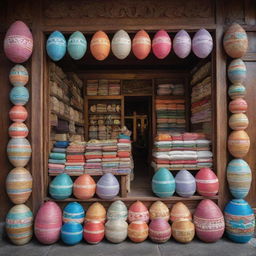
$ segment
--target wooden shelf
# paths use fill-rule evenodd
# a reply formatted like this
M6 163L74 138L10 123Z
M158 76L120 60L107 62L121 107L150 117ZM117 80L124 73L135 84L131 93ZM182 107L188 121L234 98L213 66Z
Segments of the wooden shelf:
M183 167L181 168L167 168L171 171L179 171L183 169L191 171L197 171L201 169L199 167L195 168L189 168Z
M62 115L59 113L53 110L51 110L51 113L53 113L57 115L58 117L59 118L65 120L69 122L73 121L71 120L67 117L63 115ZM75 125L84 127L82 126L84 126L84 123L79 123L81 122L74 121L75 123Z
M77 106L75 106L75 105L70 103L69 105L73 108L77 110L78 111L83 113L83 108L81 108Z
M103 173L82 173L85 174L89 174L91 176L101 176L105 174L106 173L101 172ZM130 174L125 173L114 173L116 172L112 173L113 175L118 176L126 176ZM74 176L75 177L83 175L81 174L70 174L66 173L70 176ZM56 176L60 174L56 174L48 173L49 176Z
M90 115L119 115L120 117L121 113L119 112L102 112L104 113L96 112L94 113L92 112L87 113Z
M164 100L173 99L177 100L181 99L179 100L184 100L185 98L185 96L183 95L163 95L159 96L161 95L157 95L156 94L155 99Z
M84 96L89 100L119 100L123 99L123 96L121 95L113 96L108 95L104 96Z

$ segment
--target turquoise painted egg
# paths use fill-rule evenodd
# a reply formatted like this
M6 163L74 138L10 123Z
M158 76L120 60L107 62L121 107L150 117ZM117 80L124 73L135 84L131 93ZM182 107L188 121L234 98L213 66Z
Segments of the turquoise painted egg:
M128 211L126 205L120 200L116 200L118 201L113 202L108 209L107 214L107 219L110 220L122 220L126 221L128 216Z
M229 239L230 239L235 242L240 243L246 243L252 238L254 234L255 224L255 218L254 213L251 207L245 200L241 199L232 199L226 206L224 210L225 223L226 227L226 233Z
M47 40L46 47L47 53L50 58L54 61L58 61L62 59L64 56L66 52L66 40L62 33L59 31L53 31L55 32L51 33Z
M74 245L78 243L82 240L83 236L83 228L81 224L76 222L68 222L64 224L61 229L61 238L64 243L68 245Z
M49 186L49 192L52 198L60 200L66 199L67 198L72 194L73 182L69 175L65 174L67 173L62 173L55 177L51 182Z
M20 87L13 87L11 91L10 92L9 97L11 102L15 105L23 106L24 105L28 102L29 98L29 92L27 88L22 86L18 86Z
M247 72L245 63L240 59L236 59L232 60L228 67L228 77L231 82L235 84L238 83L243 83L245 81Z
M23 65L17 64L11 69L9 75L9 79L10 83L14 86L25 86L27 83L29 79L29 75L27 70Z
M85 212L81 204L80 204L76 202L72 202L68 204L67 204L64 209L63 212L63 221L64 223L69 222L73 222L82 223L84 222Z
M228 93L231 99L244 98L246 93L246 88L241 84L236 84L229 86Z
M172 174L168 169L164 168L159 168L157 172L154 175L152 181L152 189L154 193L155 194L159 197L169 197L173 195L175 191L175 180Z
M69 54L74 60L78 60L82 58L86 52L87 48L87 43L86 39L83 34L79 31L77 31L72 34L71 35L68 40L67 49Z

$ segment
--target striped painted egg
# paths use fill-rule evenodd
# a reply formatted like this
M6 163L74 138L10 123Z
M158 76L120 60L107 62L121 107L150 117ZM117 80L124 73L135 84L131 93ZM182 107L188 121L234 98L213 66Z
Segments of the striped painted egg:
M19 122L15 122L11 124L11 127L10 125L8 132L9 130L9 136L12 138L23 138L27 137L28 133L29 132L27 126L23 123Z
M113 243L120 243L124 241L127 237L128 230L128 226L127 222L121 219L111 219L110 221L109 219L105 225L105 236L107 240Z
M228 149L231 155L237 158L242 158L247 155L248 151L249 153L250 145L250 139L248 135L245 131L241 130L239 131L232 131L228 139Z
M97 244L103 240L104 236L105 228L104 229L104 224L100 221L87 221L89 222L85 222L83 232L84 240L90 244Z
M175 240L181 243L188 243L192 241L195 235L195 228L194 224L190 221L186 220L188 221L177 221L172 224L172 234Z
M97 202L96 202L91 205L90 206L87 211L86 214L85 218L85 222L88 221L100 221L104 223L106 219L106 211L103 205Z
M110 220L122 220L126 221L128 216L128 211L126 206L122 201L118 200L114 202L113 202L108 209L107 214L107 219Z
M41 205L41 206L38 211L35 219L34 228L35 235L39 242L43 244L52 244L58 241L59 238L62 225L62 213L60 208L55 202L49 201Z
M14 86L25 86L27 83L29 79L29 75L27 70L23 65L17 64L11 69L9 75L9 79L10 83Z
M152 178L152 189L154 193L155 194L159 197L169 197L173 195L175 191L175 180L172 174L168 169L164 168L159 168Z
M149 210L149 214L150 220L161 218L167 221L169 220L170 215L169 210L167 206L167 205L160 201L155 201L151 206Z
M240 59L236 59L232 60L228 67L228 77L231 82L235 84L238 83L243 83L245 81L247 72L245 63Z
M67 222L66 224L65 222L61 229L61 239L65 244L70 245L74 245L80 242L83 238L83 228L81 224L76 222Z
M152 50L154 54L158 59L162 59L166 58L169 54L171 50L171 39L168 34L165 30L159 30L154 36L153 40L152 41Z
M112 199L119 194L120 187L119 183L115 176L111 173L106 173L101 177L97 183L96 188L96 193L100 198L110 200L108 199Z
M132 41L132 50L137 59L142 60L146 58L149 54L151 49L151 40L147 32L143 30L139 30L141 31L138 31Z
M65 55L66 51L66 40L63 34L59 31L55 31L51 33L47 40L46 45L46 50L49 57L54 61L58 61L62 59Z
M146 240L148 236L148 231L149 229L147 223L146 223L142 221L135 221L131 223L130 223L128 227L128 236L130 240L136 243L138 243L142 242Z
M31 146L29 142L26 138L14 138L10 139L8 144L7 147L7 152L8 158L11 164L15 167L22 167L26 166L30 159L32 150L31 151Z
M175 204L174 204L170 212L170 219L172 223L178 221L192 221L192 216L190 211L184 203L180 202L179 202Z
M26 108L25 108L22 106L14 106L10 109L9 114L9 118L14 122L22 122L26 121L28 114Z
M248 164L244 160L240 159L234 159L229 162L229 163L227 167L227 179L229 186L230 191L233 197L240 199L246 197L250 189L252 179L252 175L251 170Z
M176 55L181 58L185 58L190 54L191 50L191 39L188 33L184 30L180 30L175 36L173 42L173 49Z
M20 21L15 21L8 29L4 39L4 50L6 57L10 60L15 63L22 63L28 60L30 57L32 53L33 49L33 37L31 32L27 25L24 22Z
M29 98L29 92L27 88L22 86L18 86L20 87L13 87L10 92L9 97L11 102L15 105L23 106L24 105L28 102Z
M84 55L87 49L87 43L86 39L83 34L79 31L75 31L77 32L72 33L68 40L67 47L68 52L72 59L77 60L81 59Z
M213 201L208 199L203 199L198 205L194 214L194 221L196 232L197 237L201 240L208 243L215 242L220 239L223 235L225 228L225 224L223 215L220 209Z
M157 218L159 219L154 219L150 222L149 227L149 236L152 241L156 243L164 243L168 241L170 239L171 235L171 227L167 220Z
M194 177L191 173L186 170L180 170L175 177L176 189L176 193L182 197L188 197L193 196L196 190L196 182Z
M9 211L6 217L5 224L6 232L10 240L16 245L22 245L26 244L31 240L33 233L33 215L31 211L27 206L23 204L19 204L12 207Z
M241 84L236 84L229 86L228 93L231 99L244 98L246 94L246 88Z
M219 182L217 177L215 173L209 168L201 168L195 177L196 181L196 186L198 194L202 195L203 196L213 196L217 194L219 189Z
M233 58L241 58L246 53L248 46L248 40L247 35L245 31L239 24L235 23L233 23L228 29L225 33L223 40L224 49L229 56Z
M244 130L248 127L249 123L249 121L246 115L242 113L238 113L240 114L232 114L229 119L229 127L233 130Z
M72 193L73 183L73 182L69 175L65 173L62 173L58 175L50 182L49 187L49 192L52 198L60 200L62 200L70 197Z
M96 184L94 180L91 176L87 174L83 174L76 179L73 186L73 193L76 198L85 200L93 197L95 193L96 189Z
M232 100L229 104L229 111L234 114L237 113L244 113L246 112L248 107L247 103L244 99L239 98Z
M84 222L85 212L81 204L80 204L76 202L72 202L68 204L67 204L64 209L63 212L63 221L64 223L69 222L73 222L82 223Z
M130 223L136 221L142 221L147 223L149 220L149 212L146 206L140 201L135 201L129 208L128 215L128 219Z
M20 167L19 167L12 169L8 174L7 178L6 179L6 190L9 197L11 201L15 204L22 204L26 202L30 196L32 191L32 177L29 171L24 168Z
M246 243L254 236L255 226L255 218L254 213L251 207L248 203L248 202L242 199L232 199L226 206L224 210L224 212L226 232L227 237L233 241L239 243Z

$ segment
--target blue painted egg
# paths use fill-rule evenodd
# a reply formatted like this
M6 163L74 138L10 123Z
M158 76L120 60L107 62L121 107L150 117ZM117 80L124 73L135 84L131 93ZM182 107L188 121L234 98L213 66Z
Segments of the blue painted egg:
M83 236L83 229L82 225L76 222L68 222L64 224L61 229L61 238L64 243L68 245L74 245L78 243L82 240Z
M54 61L58 61L62 59L64 56L66 52L66 40L62 33L58 31L54 31L47 39L46 48L48 56Z
M164 168L159 168L157 172L154 175L152 181L152 189L154 193L155 194L159 197L169 197L173 195L175 191L175 180L172 174L168 169Z
M9 97L11 102L15 105L23 106L24 105L28 102L29 98L29 93L27 88L22 86L18 86L20 87L13 87L11 91L10 92Z
M72 194L73 182L69 175L65 174L67 173L62 173L55 177L51 182L49 186L49 192L52 198L62 200L67 198Z
M69 37L68 42L67 49L69 54L74 60L78 60L82 58L84 55L87 49L87 43L86 39L83 34L79 31L76 31Z
M194 177L191 173L186 170L180 170L177 174L175 178L176 188L176 193L182 197L188 197L193 196L196 190L196 182Z
M64 209L63 212L63 221L64 223L69 222L73 222L82 223L84 222L85 212L81 204L80 204L76 202L72 202L68 204L67 204Z
M255 218L254 213L251 207L245 200L241 199L232 199L226 206L224 210L225 221L226 229L226 233L229 239L230 239L235 242L240 243L246 243L252 238L254 234L255 224Z

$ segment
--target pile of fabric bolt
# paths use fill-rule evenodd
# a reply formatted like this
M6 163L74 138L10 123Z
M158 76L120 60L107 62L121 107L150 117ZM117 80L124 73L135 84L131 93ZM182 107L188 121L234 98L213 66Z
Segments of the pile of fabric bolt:
M104 79L100 79L99 82L98 91L98 95L100 96L104 96L108 95L108 80Z
M87 80L87 95L90 96L97 96L98 92L98 80Z
M172 91L172 95L180 96L184 95L184 91L185 93L184 89L184 85L182 84L174 84Z
M111 140L103 140L101 141L102 145L102 171L105 173L109 173L107 172L113 173L118 171L119 165L119 158L117 155L117 140L115 139Z
M120 95L120 80L109 80L108 83L108 94L112 96L119 95Z
M118 152L117 154L120 160L119 165L119 167L120 171L125 172L131 172L131 171L133 168L133 163L131 147L131 143L130 136L128 135L123 134L119 134L118 138L117 149L118 147Z
M172 94L173 84L168 83L164 83L162 84L158 84L157 89L157 95L161 96L170 95Z

